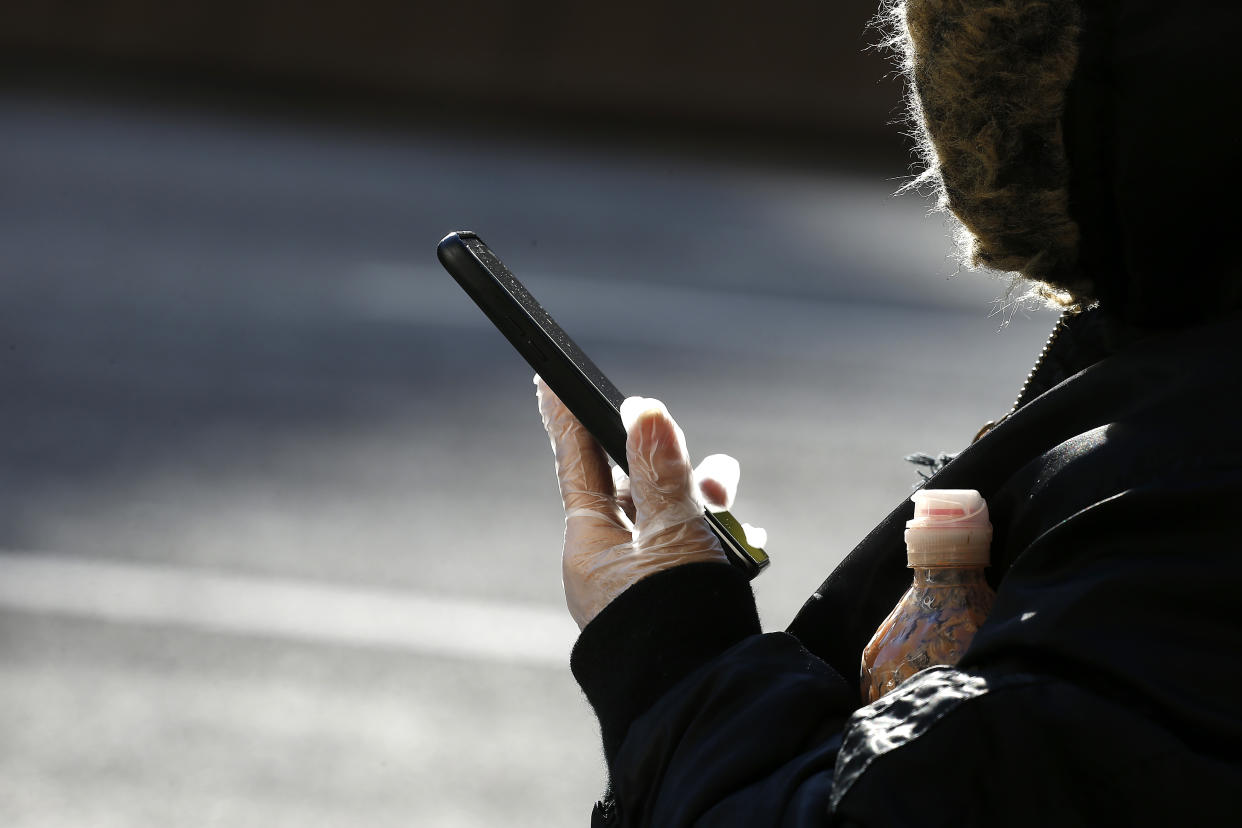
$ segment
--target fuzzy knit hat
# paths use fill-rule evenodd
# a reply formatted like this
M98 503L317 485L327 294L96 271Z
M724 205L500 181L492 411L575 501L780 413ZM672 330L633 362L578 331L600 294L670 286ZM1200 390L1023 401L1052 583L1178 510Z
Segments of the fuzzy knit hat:
M1229 241L1242 216L1230 187L1239 140L1233 128L1242 77L1235 54L1242 4L1195 0L888 0L880 15L902 59L910 91L910 109L925 167L915 185L930 184L963 226L969 264L1019 274L1033 281L1040 295L1075 309L1097 302L1107 311L1142 327L1174 327L1242 307L1242 274Z

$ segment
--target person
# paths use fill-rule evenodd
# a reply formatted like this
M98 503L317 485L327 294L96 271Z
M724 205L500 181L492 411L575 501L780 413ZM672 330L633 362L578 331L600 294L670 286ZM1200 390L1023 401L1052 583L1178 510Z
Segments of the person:
M1242 775L1242 563L1234 517L1242 503L1242 277L1232 245L1239 209L1227 182L1238 139L1228 124L1240 74L1232 45L1239 13L1234 3L1057 0L901 0L883 8L903 57L930 182L963 227L972 264L1022 275L1066 310L1012 411L926 481L928 487L977 489L988 500L994 531L990 578L996 606L957 666L926 669L873 704L863 705L857 683L861 649L909 584L901 532L912 505L902 502L829 574L785 632L762 633L747 580L728 565L701 516L702 501L725 499L718 481L700 494L681 432L662 403L633 397L624 406L631 477L614 481L601 449L544 386L538 392L567 515L562 574L569 607L582 629L570 666L599 718L610 786L592 814L595 825L1167 825L1239 820Z

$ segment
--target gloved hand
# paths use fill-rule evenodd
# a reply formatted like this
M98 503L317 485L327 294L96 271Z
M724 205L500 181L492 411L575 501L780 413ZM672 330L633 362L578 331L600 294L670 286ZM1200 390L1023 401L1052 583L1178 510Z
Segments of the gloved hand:
M566 518L562 566L567 605L581 629L621 592L646 576L682 564L701 561L728 561L720 544L703 515L705 503L718 510L730 506L740 474L737 461L726 455L710 455L695 471L691 469L684 436L661 401L631 396L620 409L628 433L627 452L630 476L610 465L604 450L540 378L535 378L541 417L551 440Z

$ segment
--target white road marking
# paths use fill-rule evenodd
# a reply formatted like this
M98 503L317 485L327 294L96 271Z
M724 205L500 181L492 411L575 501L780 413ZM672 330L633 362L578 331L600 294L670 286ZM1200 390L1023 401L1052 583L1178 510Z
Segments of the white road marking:
M166 625L216 633L265 636L302 641L405 650L428 655L559 667L565 669L577 630L567 611L528 605L444 597L407 591L334 585L272 577L242 575L140 563L97 560L42 553L0 552L0 608L118 622Z

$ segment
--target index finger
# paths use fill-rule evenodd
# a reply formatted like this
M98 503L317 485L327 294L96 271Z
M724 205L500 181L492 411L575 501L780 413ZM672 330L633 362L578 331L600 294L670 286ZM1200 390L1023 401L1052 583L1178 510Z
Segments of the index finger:
M598 442L539 376L535 376L540 412L551 442L556 462L556 471L566 512L597 506L600 497L606 498L620 511L616 501L612 472L605 453Z

